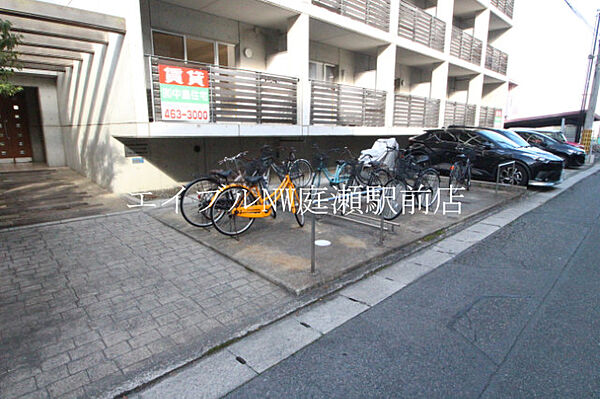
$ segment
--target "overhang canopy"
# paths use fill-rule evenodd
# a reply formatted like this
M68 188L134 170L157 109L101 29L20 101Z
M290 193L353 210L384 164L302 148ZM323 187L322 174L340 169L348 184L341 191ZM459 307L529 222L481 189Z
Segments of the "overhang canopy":
M84 54L92 55L109 43L109 34L116 34L125 35L125 20L119 17L32 0L3 0L0 6L0 18L11 22L12 26L11 31L22 35L21 45L17 46L18 58L22 65L24 73L49 75L64 72L69 68L73 68L74 63L82 61Z
M523 118L516 119L505 122L505 128L521 127L534 128L538 128L550 126L560 126L562 123L563 118L566 125L577 125L581 124L585 116L582 117L581 111L574 111L572 112L568 112ZM595 114L594 121L600 121L600 115Z

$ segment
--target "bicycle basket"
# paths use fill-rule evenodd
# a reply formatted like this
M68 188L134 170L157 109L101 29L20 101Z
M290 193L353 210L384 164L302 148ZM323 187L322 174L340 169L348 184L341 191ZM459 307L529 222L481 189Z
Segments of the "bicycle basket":
M313 167L315 168L319 168L323 169L327 167L328 157L325 153L320 152L316 152L314 155L313 160Z
M413 179L417 176L421 169L413 155L407 154L399 154L396 160L394 171L397 176L402 177L406 179Z
M246 176L253 176L262 175L264 174L266 170L266 166L264 160L260 159L258 160L249 160L244 162L243 166L245 173Z

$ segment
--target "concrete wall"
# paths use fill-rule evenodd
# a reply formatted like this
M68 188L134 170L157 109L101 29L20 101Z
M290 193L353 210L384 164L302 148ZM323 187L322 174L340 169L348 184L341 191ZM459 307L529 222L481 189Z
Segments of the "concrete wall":
M432 75L431 71L423 69L400 64L396 64L396 79L400 79L400 85L396 90L397 93L411 94L416 96L427 97L431 96L431 83Z
M468 97L469 81L468 79L451 77L448 80L448 92L447 99L450 101L462 103L467 103Z
M46 161L45 154L45 149L42 124L41 119L40 108L38 98L38 89L34 87L24 87L24 93L27 110L27 121L32 149L32 158L33 162L43 163Z
M62 128L59 117L56 82L54 78L46 78L16 74L12 80L15 84L26 87L37 88L37 101L39 104L39 115L37 115L39 122L39 126L31 123L35 123L36 111L29 108L30 118L30 129L33 128L32 135L32 139L35 143L33 147L35 161L45 160L49 166L66 166L63 128ZM40 154L42 147L42 141L45 149L45 154ZM28 98L28 106L32 105L29 100L34 101L34 99ZM43 138L39 136L40 132L43 136Z

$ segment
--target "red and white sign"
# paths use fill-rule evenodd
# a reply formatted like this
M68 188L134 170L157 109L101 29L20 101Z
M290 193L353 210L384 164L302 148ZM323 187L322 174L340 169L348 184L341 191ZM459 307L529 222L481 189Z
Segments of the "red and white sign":
M210 121L209 100L209 72L205 70L182 67L167 65L159 65L159 78L161 105L161 114L163 120L167 120L188 121L198 123L206 123Z

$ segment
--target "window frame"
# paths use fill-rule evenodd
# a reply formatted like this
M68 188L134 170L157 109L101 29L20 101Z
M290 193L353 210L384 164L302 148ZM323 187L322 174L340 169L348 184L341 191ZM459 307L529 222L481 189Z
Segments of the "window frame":
M314 63L317 67L317 76L314 80L330 83L335 83L339 80L339 76L335 76L333 80L331 81L325 80L326 74L326 67L330 67L335 68L333 69L338 68L338 65L320 61L312 60L309 59L309 70L310 68L310 63ZM323 78L324 79L318 79L319 73L319 69Z
M214 63L209 65L216 65L221 66L219 63L219 45L223 45L235 48L235 44L225 42L193 35L176 32L160 29L151 28L151 38L152 56L160 56L155 54L153 35L154 32L160 33L168 35L175 36L183 38L183 42L184 56L183 61L188 62L195 62L199 63L201 62L190 60L188 58L188 53L187 44L188 38L195 40L209 42L213 44L214 58Z

